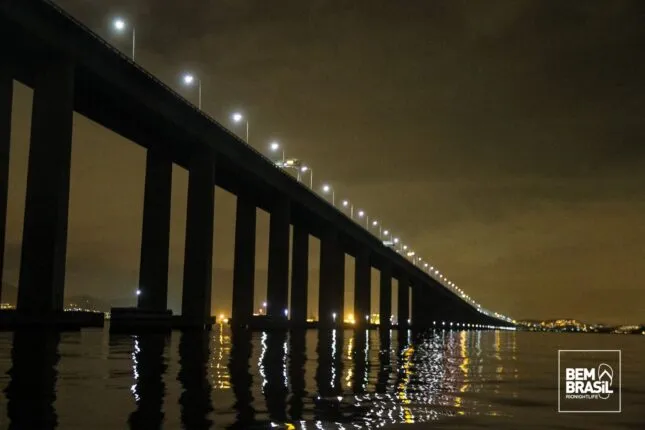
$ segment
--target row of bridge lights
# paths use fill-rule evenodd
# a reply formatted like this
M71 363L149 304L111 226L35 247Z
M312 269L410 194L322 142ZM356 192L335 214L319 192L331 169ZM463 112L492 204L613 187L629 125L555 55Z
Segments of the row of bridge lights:
M502 326L498 326L483 324L452 322L440 321L442 322L433 321L433 326L448 327L452 328L453 327L484 329L512 330L515 330L515 327Z
M379 221L373 218L371 222L369 216L363 209L356 210L356 219L353 202L345 199L341 201L341 208L349 212L350 218L366 228L371 234L378 227L378 237L385 244L392 247L397 253L402 253L411 260L413 264L425 271L439 281L446 287L450 288L460 295L462 299L470 303L480 312L489 316L494 316L509 322L513 322L510 318L497 313L492 313L484 309L452 281L448 280L439 270L423 260L388 229L383 229ZM302 180L301 175L309 175L309 188L314 192L313 181L313 170L310 166L301 163L298 159L286 157L284 149L279 142L274 141L269 144L269 150L273 153L281 153L281 160L274 162L278 167L284 169L292 169L296 171L298 181ZM182 78L183 85L191 87L197 85L198 99L198 108L202 110L202 80L190 73L185 73ZM249 121L240 112L236 112L231 115L231 120L237 124L245 124L245 141L249 145ZM322 193L331 196L332 206L336 207L335 190L330 184L324 183L321 188ZM125 20L118 18L113 21L113 26L115 31L122 33L128 29L128 25ZM133 62L135 58L136 36L135 27L131 26L132 49L131 54Z

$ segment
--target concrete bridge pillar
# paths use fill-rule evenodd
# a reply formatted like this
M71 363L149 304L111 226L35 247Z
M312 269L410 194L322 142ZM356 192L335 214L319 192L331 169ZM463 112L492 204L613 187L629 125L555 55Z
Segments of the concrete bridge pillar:
M343 308L344 304L344 268L345 264L344 253L340 245L337 231L332 228L328 228L322 235L321 240L320 263L319 302L319 325L322 327L331 327L342 324L344 316Z
M420 282L414 282L412 289L412 318L411 316L412 324L415 328L422 328L431 326L431 321L429 322L428 320L430 312L428 294L428 286Z
M380 272L380 281L379 302L380 328L387 328L391 327L392 303L392 270L391 265L387 262L383 262Z
M184 264L182 304L182 319L185 325L199 327L206 325L210 316L212 277L213 234L214 214L214 185L215 161L210 149L204 148L192 154L189 166L189 176Z
M405 328L409 326L408 319L410 318L409 305L410 283L408 275L404 273L402 273L399 278L398 285L398 306L397 319L399 328Z
M245 325L252 319L254 304L255 249L256 243L256 205L250 197L240 194L237 199L235 234L233 285L232 306L232 323L239 326Z
M370 322L369 318L371 311L371 276L370 253L369 248L365 247L358 250L355 259L355 275L354 316L356 321L356 325L364 327L368 326Z
M11 128L12 105L13 93L13 78L7 67L1 67L0 70L0 302L2 302L2 282L5 241L8 189Z
M165 311L167 307L169 255L172 173L172 160L157 150L148 149L146 159L146 168L140 265L139 282L138 308L157 311Z
M289 263L290 213L290 201L285 197L276 200L270 216L269 247L267 293L267 315L276 318L286 319L288 307Z
M291 299L291 322L297 325L302 325L306 324L308 299L308 268L309 246L309 233L304 225L294 224L293 232L292 255Z
M18 310L26 313L39 314L62 310L64 289L68 220L68 213L74 96L74 65L69 61L52 53L37 73L34 82L34 88L29 159L18 299Z

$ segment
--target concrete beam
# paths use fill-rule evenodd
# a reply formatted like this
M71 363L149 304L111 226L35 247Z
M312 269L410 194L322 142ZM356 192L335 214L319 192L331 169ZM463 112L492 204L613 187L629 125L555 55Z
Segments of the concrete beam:
M292 272L291 285L291 320L293 324L301 325L306 323L307 316L308 294L308 268L309 246L309 233L303 224L294 224L293 232L292 253L292 263L291 268Z
M193 152L190 162L188 192L183 283L182 306L182 319L185 325L203 327L210 317L212 276L213 236L214 212L214 188L213 183L215 170L214 165L214 156L208 149Z
M270 216L269 246L267 292L267 315L276 318L286 319L285 312L288 308L289 266L290 222L290 204L288 198L281 198L276 200Z
M7 67L0 67L0 302L2 302L2 284L4 261L4 257L6 225L9 171L11 131L12 101L13 99L13 78Z
M138 308L148 310L165 311L167 307L170 232L171 200L172 176L172 162L169 158L155 150L149 149L146 156L146 170L144 194L143 219L140 262Z
M371 310L371 276L370 253L369 248L365 247L358 250L355 258L354 311L354 315L357 326L365 326L369 325L369 318Z
M63 309L68 220L74 89L74 67L70 60L52 55L35 75L27 185L18 298L18 310L27 313L42 314Z
M250 197L240 194L237 199L235 234L234 269L233 278L232 313L232 323L239 326L247 325L252 318L254 305L255 250L256 242L256 205Z
M384 263L380 271L379 307L380 325L381 328L387 328L391 327L391 322L390 318L392 314L392 268L390 264Z
M397 319L399 327L408 327L408 319L410 318L409 305L410 283L408 276L405 274L401 274L399 278L398 287L398 306Z

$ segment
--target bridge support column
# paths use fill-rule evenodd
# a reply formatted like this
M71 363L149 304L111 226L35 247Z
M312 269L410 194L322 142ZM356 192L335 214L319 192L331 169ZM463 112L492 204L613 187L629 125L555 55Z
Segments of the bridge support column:
M307 317L308 295L308 268L309 246L309 233L304 225L294 224L293 232L292 255L291 301L291 320L294 325L305 325Z
M390 263L384 262L381 268L380 273L379 309L380 327L382 329L388 329L391 327L392 303L392 269Z
M214 185L215 161L212 152L205 148L192 154L189 167L189 175L184 264L182 304L182 320L185 326L203 327L207 324L210 317L212 273L214 207Z
M232 305L232 323L238 326L243 326L249 323L253 315L254 301L255 252L256 240L256 207L254 202L247 196L240 194L237 199L235 234L234 267Z
M431 322L428 321L429 316L428 297L427 286L421 283L415 282L412 287L412 325L416 328L425 328L431 326Z
M2 282L4 258L8 189L10 151L11 129L11 124L13 93L13 79L6 66L0 69L0 302L2 302Z
M70 61L53 55L36 75L34 83L34 88L29 158L18 298L18 310L29 314L43 314L54 311L61 311L63 307L68 220L74 88L74 67Z
M138 308L147 310L160 311L165 311L167 307L169 256L171 202L172 172L172 160L156 150L148 149L147 153L144 198L139 284Z
M290 204L288 199L284 197L276 200L270 216L269 246L267 296L267 315L274 318L286 319L288 315L284 312L288 310L289 257L290 215Z
M333 327L343 323L343 311L342 306L344 303L343 294L344 296L344 254L340 245L337 231L329 227L323 234L321 238L320 265L319 300L319 326L325 328Z
M409 325L408 321L410 317L409 306L410 282L408 276L405 274L401 274L399 278L398 285L398 306L397 319L399 328L407 328Z
M358 250L355 258L354 313L357 327L368 327L370 323L371 303L371 277L370 254L369 249L366 247Z

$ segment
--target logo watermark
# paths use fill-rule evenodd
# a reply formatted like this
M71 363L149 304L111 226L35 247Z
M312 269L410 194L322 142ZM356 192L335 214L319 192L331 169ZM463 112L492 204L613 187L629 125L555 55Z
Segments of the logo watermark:
M562 412L621 413L621 350L558 350L558 412Z

